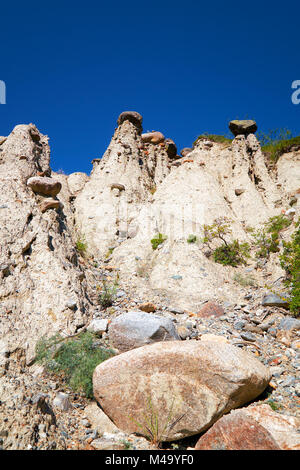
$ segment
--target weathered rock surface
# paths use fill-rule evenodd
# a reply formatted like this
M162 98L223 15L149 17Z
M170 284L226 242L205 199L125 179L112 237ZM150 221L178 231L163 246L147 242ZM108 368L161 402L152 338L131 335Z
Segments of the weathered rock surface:
M224 309L217 304L211 301L207 301L209 302L205 303L198 313L198 316L201 317L216 317L220 316L224 314Z
M141 129L142 127L142 116L138 113L134 111L124 111L126 112L122 112L118 118L118 125L120 126L123 122L127 120L129 121L137 127Z
M180 153L181 153L182 157L185 157L183 158L187 157L187 155L191 153L194 150L191 148L183 148Z
M143 311L131 311L121 315L112 320L109 327L109 339L111 344L117 349L122 352L148 344L161 341L168 341L176 339L180 340L172 321L166 318L160 316L142 312Z
M258 406L252 406L238 410L231 411L228 415L224 416L219 420L200 438L195 447L196 450L300 450L300 437L297 429L300 424L300 420L291 416L280 414L271 410L270 405L260 405Z
M110 359L96 367L93 378L94 394L102 409L120 429L145 435L148 433L135 423L145 426L145 416L157 416L161 432L166 427L162 440L175 440L204 431L225 413L246 403L260 394L266 387L270 379L270 371L252 355L226 343L188 341L162 342L132 350Z
M289 301L286 295L279 296L275 294L271 293L272 294L267 294L263 297L262 301L262 305L265 306L276 306L286 308L288 308L289 304Z
M79 279L81 270L78 265L77 256L71 234L65 223L64 211L57 212L52 210L41 211L39 205L48 200L34 193L27 185L28 181L33 181L33 187L37 190L55 195L61 185L47 177L36 177L36 173L51 174L49 165L50 151L47 137L42 135L33 125L18 125L1 146L0 161L0 185L2 208L0 212L0 236L1 240L0 265L8 265L7 274L0 276L0 300L1 308L0 339L5 337L10 351L20 348L26 352L27 362L34 356L35 342L44 335L50 335L61 330L70 335L85 323L89 305L83 290L84 283ZM75 312L67 309L66 304L71 295L76 299L78 308ZM26 158L20 159L20 154ZM57 200L55 204L61 206Z
M158 144L164 142L165 138L163 134L162 133L157 131L155 131L151 132L142 134L141 138L144 143Z
M35 176L37 177L32 177L28 179L27 184L35 193L41 194L45 196L49 196L54 197L60 192L61 188L61 183L52 178L39 176Z
M43 213L50 209L58 209L63 208L63 204L58 200L56 200L52 198L46 198L41 202L40 207L42 213Z
M255 121L251 120L232 120L234 121L230 121L229 126L230 131L235 135L233 136L242 135L248 135L256 132L257 130L257 125Z
M216 298L216 291L221 302L230 302L230 298L239 296L240 288L233 282L234 268L221 266L207 256L204 249L198 244L188 244L186 240L190 234L196 234L199 240L203 237L203 225L212 223L218 217L226 217L232 220L232 235L241 241L252 241L247 227L258 228L270 217L280 214L282 205L288 202L288 197L268 170L258 142L253 134L236 136L231 145L226 146L211 142L209 148L204 141L199 141L189 155L190 162L183 163L177 168L171 166L165 146L146 144L147 149L141 147L140 137L130 121L124 121L117 130L103 159L95 165L89 181L74 202L76 225L86 238L89 252L97 257L105 257L109 246L115 246L112 256L112 263L119 267L121 279L131 279L137 290L150 297L158 291L167 296L178 308L199 310L206 299ZM167 236L167 240L153 252L150 240L159 232ZM283 272L279 265L272 264L270 283L280 277ZM123 185L127 190L115 192L109 188L115 183ZM243 192L236 193L236 188L242 188Z
M137 216L147 202L152 196L151 190L164 179L170 171L168 167L169 159L165 148L151 145L149 149L145 150L137 127L132 123L132 119L119 119L119 125L107 150L100 161L95 163L89 180L74 201L76 226L79 232L85 236L89 253L104 257L109 247L115 244L119 244L135 237L139 230Z

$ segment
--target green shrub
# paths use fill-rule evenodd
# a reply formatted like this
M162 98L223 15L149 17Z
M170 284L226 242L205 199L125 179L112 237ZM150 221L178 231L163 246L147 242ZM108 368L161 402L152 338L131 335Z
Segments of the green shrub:
M93 398L93 389L92 378L95 367L100 363L114 355L113 351L103 347L99 347L95 342L95 337L92 333L84 332L79 335L75 338L64 338L57 334L49 338L42 337L38 342L36 346L36 355L35 362L41 364L50 372L58 375L65 380L67 384L73 391L84 394L88 398Z
M85 237L80 237L76 242L76 249L82 254L84 254L86 252L87 248L87 244L84 238Z
M224 265L229 265L235 267L241 264L247 264L245 259L249 257L249 243L241 243L237 240L232 241L234 242L224 244L214 250L213 255L214 261Z
M265 223L263 228L253 233L254 243L257 248L256 255L259 258L269 258L270 253L275 253L280 251L279 245L280 237L280 232L284 229L290 226L292 222L287 217L283 215L279 215L271 218Z
M157 236L152 239L151 238L151 242L153 250L156 250L158 246L164 242L167 238L168 237L162 234L160 232Z
M291 299L289 307L292 313L296 316L300 316L300 218L295 225L296 230L293 234L290 242L285 242L283 252L280 258L281 267L286 271L286 285L291 288Z
M197 240L197 236L192 234L188 236L187 241L189 243L195 243Z
M224 265L229 265L234 267L240 264L246 264L246 258L250 257L250 248L248 243L241 243L237 240L233 240L232 242L228 242L226 238L232 231L230 226L231 220L225 217L217 218L212 225L204 225L204 234L203 243L205 243L213 254L214 261ZM222 245L212 250L211 243L216 239L222 240Z
M106 308L110 307L115 299L116 293L118 286L118 276L117 279L112 283L107 283L104 279L102 282L102 288L99 286L97 286L97 289L101 291L98 297L100 305L104 308Z

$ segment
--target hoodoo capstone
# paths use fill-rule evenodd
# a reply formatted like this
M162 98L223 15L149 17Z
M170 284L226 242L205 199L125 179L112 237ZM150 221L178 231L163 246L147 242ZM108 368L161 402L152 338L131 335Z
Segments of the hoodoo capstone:
M232 132L234 136L240 135L244 135L246 136L250 134L254 134L257 130L257 125L255 121L251 120L231 120L229 124L229 128L231 132Z
M164 142L165 138L163 134L162 133L157 131L155 131L151 132L142 134L142 140L144 143L148 143L157 144Z
M125 111L120 114L117 122L119 126L126 120L128 120L133 124L140 129L142 129L142 117L138 112L132 111Z

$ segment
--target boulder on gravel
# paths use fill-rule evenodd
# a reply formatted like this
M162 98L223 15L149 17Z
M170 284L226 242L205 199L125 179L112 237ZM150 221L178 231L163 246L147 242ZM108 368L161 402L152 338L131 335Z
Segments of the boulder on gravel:
M280 414L272 410L269 405L261 405L248 407L244 409L231 411L229 415L224 416L207 431L198 441L195 447L196 450L300 450L300 436L296 429L300 424L299 418Z
M268 384L271 376L269 370L253 355L229 344L191 340L161 342L141 347L124 353L107 360L97 366L93 376L94 395L101 407L118 428L130 433L134 432L147 436L147 420L158 421L158 433L160 441L172 441L203 432L215 423L223 414L246 403L260 395Z
M173 322L169 319L140 311L130 311L119 316L113 319L109 327L109 338L111 345L121 352L159 341L167 341L176 339L180 339L177 333Z

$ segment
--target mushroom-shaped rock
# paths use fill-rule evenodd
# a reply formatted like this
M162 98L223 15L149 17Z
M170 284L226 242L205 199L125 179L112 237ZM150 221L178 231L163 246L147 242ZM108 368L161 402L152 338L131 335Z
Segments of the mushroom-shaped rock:
M42 213L43 213L50 209L58 209L63 207L63 205L59 200L50 198L47 198L41 203L40 208Z
M257 130L257 125L255 121L253 120L231 120L229 124L229 128L231 132L232 132L234 136L240 135L244 135L246 136L250 134L255 133Z
M128 120L133 124L140 129L142 128L142 117L138 112L132 111L125 111L120 114L120 115L117 122L119 126L125 121Z
M35 193L41 194L47 196L55 197L60 191L62 186L60 182L52 178L48 177L35 176L37 177L32 177L28 179L27 184L33 191Z
M138 432L147 435L147 420L157 417L161 441L170 441L201 433L207 429L223 415L255 398L262 393L268 384L271 376L270 371L253 355L227 343L206 342L191 340L189 341L162 341L125 352L103 362L96 367L93 377L94 396L103 410L118 428L130 433Z
M162 133L157 131L155 131L151 132L142 134L142 140L144 143L148 143L157 144L164 142L165 138L163 134Z
M185 148L183 149L182 149L180 153L181 153L182 157L185 157L194 150L191 148Z
M171 139L166 139L165 142L165 146L167 154L170 159L176 158L177 152L177 148L173 140Z

